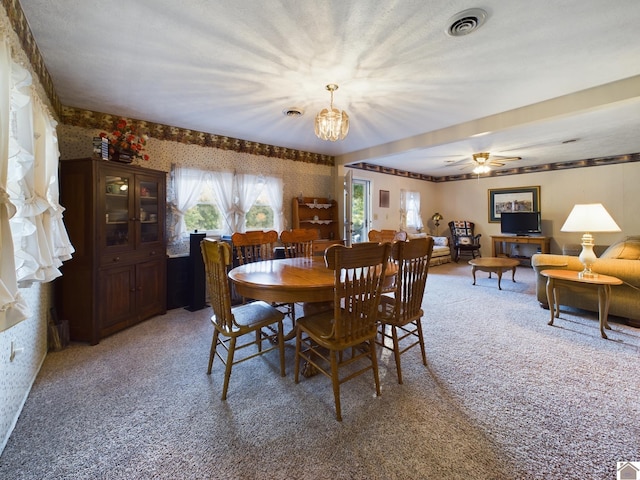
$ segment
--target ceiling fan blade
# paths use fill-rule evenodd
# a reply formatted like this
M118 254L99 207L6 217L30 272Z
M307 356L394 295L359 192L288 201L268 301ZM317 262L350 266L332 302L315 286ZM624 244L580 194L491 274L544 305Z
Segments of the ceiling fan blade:
M454 166L467 162L471 160L469 157L463 155L459 155L456 157L463 157L463 158L456 160L446 160L445 162L445 166L448 167Z
M491 156L488 162L490 164L496 166L504 166L505 162L510 162L520 160L522 159L522 157L516 156L508 157L510 156Z

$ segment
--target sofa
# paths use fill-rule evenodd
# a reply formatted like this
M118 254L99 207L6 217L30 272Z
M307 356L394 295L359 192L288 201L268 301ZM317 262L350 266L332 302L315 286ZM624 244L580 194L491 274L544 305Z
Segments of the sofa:
M609 314L627 319L628 324L640 328L640 237L628 237L607 248L592 266L594 272L619 278L625 283L621 285L612 287ZM548 308L546 289L547 279L539 273L546 269L565 269L577 271L583 270L583 266L578 257L572 255L542 254L538 253L532 256L532 266L536 274L536 291L537 299L543 308ZM559 284L558 288L561 305L598 312L598 300L597 289L593 288L575 287L569 284Z
M429 265L432 266L452 262L449 237L441 236L433 236L434 241L434 245L432 254ZM409 240L417 238L426 238L428 233L411 233L407 232L407 239Z

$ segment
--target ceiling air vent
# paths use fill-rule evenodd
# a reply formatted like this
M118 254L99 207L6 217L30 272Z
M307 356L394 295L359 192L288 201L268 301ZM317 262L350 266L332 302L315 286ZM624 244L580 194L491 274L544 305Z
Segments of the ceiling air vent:
M452 17L449 21L449 25L446 31L448 35L457 37L466 35L476 30L483 25L487 17L487 13L481 9L474 8L462 11Z
M288 117L298 117L303 115L304 113L303 109L296 107L291 107L283 110L283 114Z

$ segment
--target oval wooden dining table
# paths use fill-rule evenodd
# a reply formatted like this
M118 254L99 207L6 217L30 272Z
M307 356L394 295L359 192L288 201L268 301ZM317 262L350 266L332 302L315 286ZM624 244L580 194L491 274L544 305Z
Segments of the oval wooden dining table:
M233 268L228 275L230 279L234 284L238 294L246 298L251 298L268 302L283 303L310 302L324 302L333 300L334 278L334 272L325 266L324 257L315 257L311 258L292 258L268 260L250 263Z
M237 293L243 297L275 303L320 302L332 301L334 293L334 271L326 267L324 257L313 257L311 258L293 258L268 260L250 263L235 267L229 272L228 276L235 286ZM397 267L394 262L389 262L385 273L387 286L397 272Z

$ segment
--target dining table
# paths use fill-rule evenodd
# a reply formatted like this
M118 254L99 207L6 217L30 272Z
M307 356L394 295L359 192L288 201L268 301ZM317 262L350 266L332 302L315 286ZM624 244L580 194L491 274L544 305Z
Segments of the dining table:
M237 293L243 297L276 304L293 303L305 303L305 312L325 309L334 299L334 271L326 266L324 257L320 256L292 258L266 260L237 266L229 271L228 276L235 287ZM383 288L388 287L394 280L398 265L391 261L387 265Z
M334 271L328 268L323 257L301 258L274 259L244 264L231 269L228 275L235 287L238 294L244 297L274 303L319 302L333 301L334 281Z

